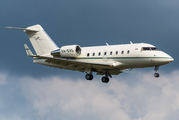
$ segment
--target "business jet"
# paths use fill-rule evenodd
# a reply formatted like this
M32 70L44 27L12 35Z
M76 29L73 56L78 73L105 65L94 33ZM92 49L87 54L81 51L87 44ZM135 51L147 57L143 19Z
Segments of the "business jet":
M131 41L130 44L112 45L107 44L103 46L82 47L79 45L71 45L63 46L59 48L48 35L41 26L37 24L26 28L6 27L7 28L22 30L27 33L27 35L37 55L34 55L26 44L24 44L25 49L28 56L33 57L33 62L51 67L76 71L85 72L86 74L85 78L88 80L92 80L94 71L98 75L104 75L100 80L104 83L109 83L109 77L112 78L112 75L117 75L127 70L132 70L133 68L137 68L154 67L155 72L154 77L158 78L159 76L158 70L159 66L167 64L175 60L170 56L164 52L158 49L154 46L150 44L142 43L133 44Z

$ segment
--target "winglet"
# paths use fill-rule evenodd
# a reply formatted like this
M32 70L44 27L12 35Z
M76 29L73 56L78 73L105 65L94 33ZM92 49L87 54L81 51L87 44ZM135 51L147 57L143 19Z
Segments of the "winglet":
M25 43L24 45L27 55L28 56L32 57L35 56L31 51L27 45Z

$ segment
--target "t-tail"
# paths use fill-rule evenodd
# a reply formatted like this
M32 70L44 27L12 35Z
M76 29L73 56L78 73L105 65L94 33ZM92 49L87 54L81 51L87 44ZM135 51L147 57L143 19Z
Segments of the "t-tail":
M53 51L57 49L59 49L59 48L48 35L43 29L40 25L36 24L38 25L34 25L26 28L21 28L9 27L5 27L8 28L21 30L25 30L23 31L26 32L31 43L37 55L41 55L51 53L51 51ZM25 48L28 49L28 48L25 44ZM29 55L31 55L32 57L32 55L29 51Z

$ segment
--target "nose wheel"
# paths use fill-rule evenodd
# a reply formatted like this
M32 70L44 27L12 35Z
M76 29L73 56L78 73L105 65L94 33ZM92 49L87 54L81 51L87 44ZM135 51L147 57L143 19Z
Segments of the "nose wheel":
M155 73L154 76L156 78L158 78L160 76L159 73Z
M159 66L155 66L155 69L153 69L157 72L155 74L154 72L154 77L157 78L160 76L158 72Z

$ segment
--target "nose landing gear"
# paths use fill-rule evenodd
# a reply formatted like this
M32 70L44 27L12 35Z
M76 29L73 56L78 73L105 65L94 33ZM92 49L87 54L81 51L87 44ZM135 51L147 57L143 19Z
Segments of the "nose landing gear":
M154 77L157 78L160 76L158 72L159 66L155 66L154 71L155 69L156 73L154 73Z

